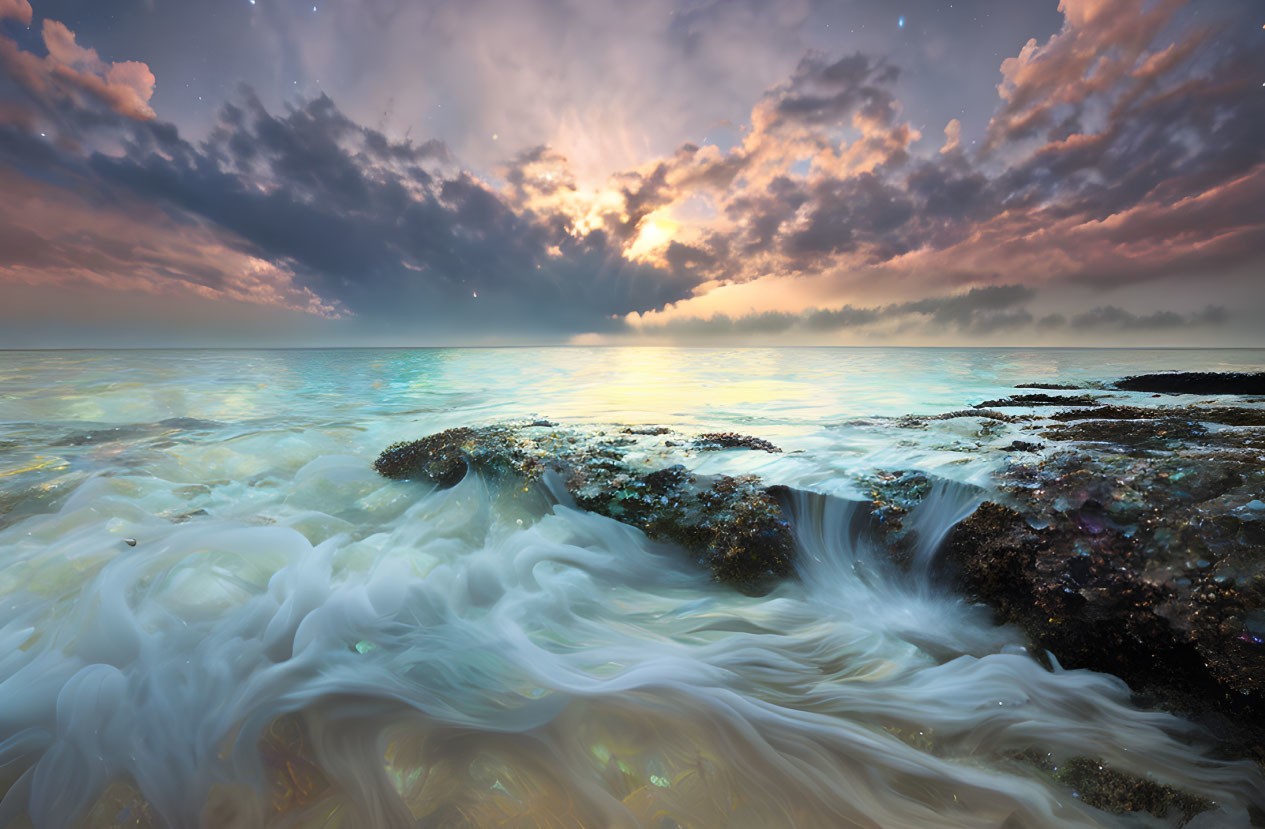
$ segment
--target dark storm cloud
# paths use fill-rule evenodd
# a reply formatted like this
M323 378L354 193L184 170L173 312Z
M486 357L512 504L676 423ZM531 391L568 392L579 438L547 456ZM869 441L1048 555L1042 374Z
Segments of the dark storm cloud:
M1048 332L1070 326L1065 315L1052 314L1036 319L1025 305L1037 297L1037 291L1022 285L999 285L972 289L963 293L879 306L846 305L836 308L809 308L799 313L761 312L738 316L719 314L704 318L677 317L642 325L636 330L644 334L662 334L705 339L792 332L821 333L847 331L874 332L889 323L930 334L949 331L983 337L1001 332L1033 331ZM1222 326L1230 320L1230 314L1223 308L1213 305L1190 315L1167 311L1138 315L1115 306L1103 306L1073 317L1070 324L1072 330L1117 332L1158 331L1168 329Z
M1032 323L1033 317L1022 305L1032 299L1037 292L1023 285L1000 285L972 289L964 293L872 307L848 305L836 308L809 308L799 313L761 312L735 317L719 314L706 318L681 317L640 327L642 332L704 337L729 335L782 333L795 329L818 333L871 327L884 322L910 323L929 330L945 330L982 335L1026 326Z
M856 112L868 120L885 125L893 123L898 107L891 86L899 76L898 68L859 52L832 62L819 55L810 55L803 59L788 83L777 93L775 111L780 120L814 125L833 125ZM774 128L778 125L776 121L769 126Z
M917 250L926 266L949 273L957 264L934 253L969 257L977 269L1015 272L1057 254L1057 269L1044 276L1105 287L1199 271L1223 271L1265 258L1265 222L1256 206L1265 196L1265 120L1259 109L1260 79L1265 76L1265 50L1259 49L1260 32L1213 24L1181 31L1171 44L1158 37L1183 4L1169 1L1148 6L1136 32L1131 19L1142 12L1138 2L1111 3L1067 2L1065 29L1042 46L1034 42L1004 67L1003 105L994 119L988 152L973 156L961 145L959 125L941 154L912 160L894 108L893 68L860 53L831 63L819 57L806 58L789 82L771 91L752 116L757 131L742 148L699 168L698 181L724 167L726 187L746 176L769 155L817 156L812 174L779 174L727 192L722 208L733 224L728 249L743 255L777 253L776 268L784 273L821 272L845 260L850 266L883 264ZM849 121L870 128L871 133L822 156L831 127ZM723 278L733 271L717 265L715 275ZM794 132L808 124L825 132Z
M400 327L420 323L490 331L524 325L556 335L620 330L625 313L662 311L681 332L777 334L910 327L967 338L1005 331L1136 332L1219 327L1226 321L1220 309L1134 314L1128 297L1096 295L1094 309L1033 316L1027 284L1042 284L1042 297L1208 275L1248 273L1265 262L1265 121L1259 105L1265 60L1260 31L1230 25L1247 6L1235 0L1190 7L1179 0L1062 0L1063 28L1001 63L1000 99L992 119L954 119L944 130L908 111L911 74L898 67L909 54L821 53L799 45L746 103L751 109L731 146L689 141L610 171L605 183L577 171L607 158L603 145L620 143L619 159L664 123L694 122L651 103L668 84L679 110L708 93L706 78L747 57L720 32L817 14L744 0L736 4L657 5L640 16L600 4L575 12L591 22L666 20L631 37L666 39L669 60L648 68L639 54L610 54L611 94L586 77L570 81L593 93L577 105L573 90L549 80L548 62L528 43L514 78L475 55L451 55L511 84L484 83L488 97L444 98L446 107L496 110L507 134L532 121L531 138L509 146L493 128L476 141L506 149L499 164L464 170L475 145L399 137L355 95L298 97L282 108L241 89L202 133L152 117L149 64L104 59L56 20L36 20L31 32L0 39L0 171L20 198L0 206L0 277L29 283L77 279L162 291L171 288ZM519 42L521 22L546 39L575 27L543 0L526 17L503 4L438 5L421 17L468 33L510 18L485 43ZM778 305L803 310L736 316L722 298L709 307L732 311L700 320L688 316L695 298L766 279L803 293ZM29 17L23 0L7 0L0 16ZM388 16L416 22L417 9L401 7ZM869 304L815 307L861 295ZM585 41L578 51L596 56L604 44ZM75 219L63 224L43 204ZM945 290L989 284L946 297ZM562 135L570 145L540 144Z
M1224 307L1210 305L1201 311L1191 314L1181 314L1171 311L1160 311L1144 315L1136 315L1116 306L1101 306L1074 316L1069 323L1073 329L1084 330L1106 329L1129 330L1156 330L1204 326L1217 326L1229 321L1230 315Z
M927 315L936 323L966 328L997 325L999 320L1007 319L1004 313L1016 306L1033 298L1036 294L1035 290L1027 286L1015 284L974 288L963 294L946 297L932 298L890 306L890 315L911 313Z
M273 115L248 93L240 104L228 106L208 140L195 147L162 125L136 129L124 156L93 155L89 166L102 180L207 220L230 232L254 256L290 263L305 285L356 314L396 318L429 310L413 304L458 297L514 298L538 318L566 319L591 327L608 315L651 309L684 296L690 280L622 260L619 246L599 231L578 239L550 217L514 210L503 198L466 172L442 170L446 152L435 144L385 143L380 134L353 123L324 95Z
M424 322L556 332L602 329L611 315L648 310L683 297L699 278L691 272L701 253L678 256L669 270L628 262L621 255L622 240L599 230L577 238L565 217L518 209L467 172L454 168L446 148L438 142L391 141L379 132L353 123L324 95L271 114L248 89L226 106L206 141L191 143L173 125L159 121L139 123L112 111L109 101L91 102L59 96L39 100L39 115L63 140L37 135L35 122L0 123L0 159L30 182L65 189L48 195L47 202L71 195L85 207L113 205L110 216L142 218L137 201L165 210L164 222L205 230L196 242L137 240L143 231L121 233L130 243L84 228L70 235L46 223L39 231L15 225L4 226L2 267L55 274L57 279L125 280L129 271L144 274L143 289L163 290L162 282L217 291L242 280L186 255L178 267L163 264L175 245L209 251L208 245L226 245L247 257L223 265L254 270L253 259L274 264L284 285L242 289L259 301L312 307L323 314L363 316L399 326ZM82 156L80 146L103 139L124 150ZM288 299L297 291L311 291L318 299Z

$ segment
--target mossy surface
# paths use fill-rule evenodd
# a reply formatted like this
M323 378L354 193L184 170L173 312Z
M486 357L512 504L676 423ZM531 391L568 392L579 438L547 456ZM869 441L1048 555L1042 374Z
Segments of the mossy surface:
M630 459L630 451L639 445L633 436L664 437L672 432L661 427L628 428L618 433L561 431L550 427L498 425L478 428L456 428L387 448L374 463L375 469L388 478L428 480L442 487L454 486L470 469L490 478L514 477L533 482L548 470L556 473L577 506L642 529L651 539L679 544L710 569L717 579L749 592L759 592L793 571L794 542L779 498L756 476L695 476L679 464L646 471ZM730 433L712 433L699 436L692 445L702 449L742 448L774 452L781 451L766 441Z

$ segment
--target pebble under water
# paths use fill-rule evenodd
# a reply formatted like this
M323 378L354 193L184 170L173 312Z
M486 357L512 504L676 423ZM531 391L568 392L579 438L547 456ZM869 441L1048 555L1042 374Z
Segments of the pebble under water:
M1251 826L1250 809L1265 806L1260 772L1252 763L1214 759L1197 727L1168 714L1136 708L1123 681L1101 673L1063 670L930 575L937 540L982 498L1013 434L968 420L937 421L924 430L894 431L882 418L946 411L1009 393L1018 381L1091 382L1157 369L1232 370L1265 366L1262 351L557 349L1 353L0 368L0 827L930 827ZM455 426L539 418L592 428L654 423L687 432L740 431L773 441L786 451L685 452L680 459L699 473L749 473L803 490L790 509L799 551L796 575L759 597L718 585L678 551L613 520L553 502L543 490L469 476L450 489L379 477L370 464L387 444ZM939 481L909 519L920 531L911 569L902 572L854 528L866 473L913 468ZM1206 801L1197 814L1112 814L1089 805L1053 769L1073 758L1092 758L1117 771L1180 789ZM1119 403L1149 396L1116 392Z

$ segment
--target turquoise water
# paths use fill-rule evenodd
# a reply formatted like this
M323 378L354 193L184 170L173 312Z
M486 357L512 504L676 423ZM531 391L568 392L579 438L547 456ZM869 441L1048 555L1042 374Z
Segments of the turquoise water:
M1022 638L943 590L916 589L883 569L880 552L857 548L841 533L846 501L804 527L802 576L759 599L728 592L634 530L533 496L511 497L472 478L446 492L379 479L368 465L386 444L454 426L543 417L564 426L662 424L686 433L732 429L771 439L785 454L736 451L681 457L699 472L756 472L769 480L849 498L874 469L917 469L986 488L1014 433L967 418L896 429L891 418L961 409L1029 381L1095 384L1153 370L1265 369L1264 350L789 349L545 348L395 350L0 352L0 776L0 824L23 815L37 826L121 825L141 813L157 825L1002 826L1119 825L1013 758L1017 753L1086 754L1208 794L1220 807L1190 825L1245 826L1244 794L1260 783L1249 768L1202 761L1173 717L1134 710L1120 682L1083 671L1047 671L1024 650ZM1150 396L1102 391L1110 400L1138 402Z

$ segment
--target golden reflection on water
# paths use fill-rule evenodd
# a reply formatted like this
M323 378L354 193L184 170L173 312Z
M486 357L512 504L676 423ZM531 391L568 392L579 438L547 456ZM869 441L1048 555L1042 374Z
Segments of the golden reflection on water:
M748 409L761 412L774 403L796 408L811 404L803 384L784 381L773 354L749 351L721 352L705 356L711 368L682 360L678 350L652 347L627 348L604 351L602 361L579 359L564 372L552 377L543 390L542 399L549 402L549 413L562 417L600 418L622 423L657 422L668 416L684 419L712 409Z

